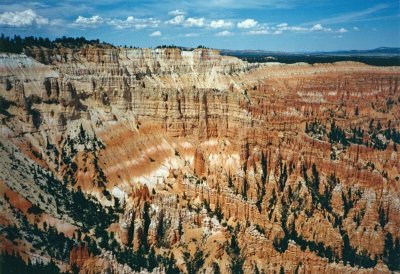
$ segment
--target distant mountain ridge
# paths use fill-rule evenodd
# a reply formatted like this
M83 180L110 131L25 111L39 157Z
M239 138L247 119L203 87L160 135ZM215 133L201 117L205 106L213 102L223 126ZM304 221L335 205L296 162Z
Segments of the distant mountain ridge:
M237 57L248 62L254 63L275 62L291 64L294 63L303 62L311 64L318 63L329 63L345 61L354 61L376 66L400 66L400 48L392 47L379 47L379 48L367 50L348 50L309 52L287 52L277 51L255 50L221 50L221 55L228 55Z
M315 52L318 54L339 55L400 55L400 48L396 47L381 47L377 48L368 50L343 50L328 52Z
M378 48L366 50L348 50L328 51L324 51L302 52L287 52L279 51L257 50L233 50L221 49L221 54L230 54L235 53L233 54L257 55L261 54L263 55L268 54L281 55L279 54L290 55L367 55L371 56L384 55L394 56L392 55L400 55L400 47L378 47Z

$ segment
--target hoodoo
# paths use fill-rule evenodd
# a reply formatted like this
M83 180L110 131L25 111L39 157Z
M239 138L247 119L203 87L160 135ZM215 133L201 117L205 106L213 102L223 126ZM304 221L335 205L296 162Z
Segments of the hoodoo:
M219 51L203 48L188 50L177 48L135 49L85 44L78 47L26 47L23 54L1 53L0 58L0 248L3 261L20 262L22 271L39 264L50 271L89 273L276 273L386 273L400 270L400 71L398 67L376 67L354 62L340 62L329 64L274 64L248 63L234 57L220 55Z

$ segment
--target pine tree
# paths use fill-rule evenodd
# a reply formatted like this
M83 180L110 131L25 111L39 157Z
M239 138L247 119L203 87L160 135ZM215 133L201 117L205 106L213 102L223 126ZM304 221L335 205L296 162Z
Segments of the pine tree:
M219 263L213 262L211 266L214 274L221 274L220 267L218 264Z
M400 240L399 238L394 242L392 234L390 232L386 234L384 245L383 261L387 264L388 268L393 271L400 270Z
M171 252L170 256L165 260L164 265L166 273L167 274L179 274L180 272L178 268L176 266L176 261L174 257L174 254Z
M386 215L384 210L382 206L380 206L379 209L379 221L382 228L383 230L387 222Z
M148 268L151 272L154 268L156 268L158 264L157 265L157 261L156 259L154 247L152 246L150 249L148 256L147 263L148 261Z
M150 207L149 203L147 201L144 203L142 219L143 219L144 224L143 225L143 247L146 252L148 249L148 245L147 241L148 237L148 232L151 221L149 213L149 209Z
M189 252L185 252L183 253L183 257L185 262L188 274L193 274L198 273L198 272L203 265L205 260L204 261L203 255L203 251L202 251L197 247L196 251L193 257L192 256L191 257Z
M223 215L222 210L218 199L214 212L214 214L217 218L220 223L223 218Z
M287 179L288 179L287 168L286 164L282 165L282 162L280 162L280 174L278 184L279 182L279 188L281 192L282 192L285 186Z
M247 196L248 184L247 177L245 173L243 184L242 195L245 201L246 199L247 201Z
M244 273L243 269L244 259L240 254L240 248L237 241L236 236L236 231L235 234L231 236L231 241L227 250L227 252L230 256L231 258L231 262L230 267L231 273L238 274L242 274Z
M319 174L316 167L315 163L313 163L312 166L313 185L312 186L314 190L314 191L317 195L319 192L319 185L320 183Z

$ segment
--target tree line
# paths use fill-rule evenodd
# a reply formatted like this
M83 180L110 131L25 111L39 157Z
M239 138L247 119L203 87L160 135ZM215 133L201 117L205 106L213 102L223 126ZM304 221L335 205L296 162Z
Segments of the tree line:
M111 46L113 45L103 42L101 44L99 39L88 40L83 37L67 37L65 36L51 40L49 38L37 37L32 36L22 37L18 35L14 35L13 37L9 37L2 34L0 37L0 52L17 53L22 53L24 48L35 47L56 48L60 46L71 48L79 48L85 45L106 45Z

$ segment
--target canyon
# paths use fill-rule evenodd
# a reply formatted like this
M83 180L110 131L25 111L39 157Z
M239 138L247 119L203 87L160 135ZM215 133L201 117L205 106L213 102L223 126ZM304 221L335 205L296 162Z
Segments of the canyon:
M144 49L86 45L79 48L61 46L54 48L35 47L25 48L23 54L1 53L0 58L0 233L2 254L18 254L24 262L55 264L62 272L83 273L388 273L400 270L400 67L376 67L354 62L341 62L330 64L310 64L249 63L234 57L220 55L218 50L200 48L189 51L176 48Z

